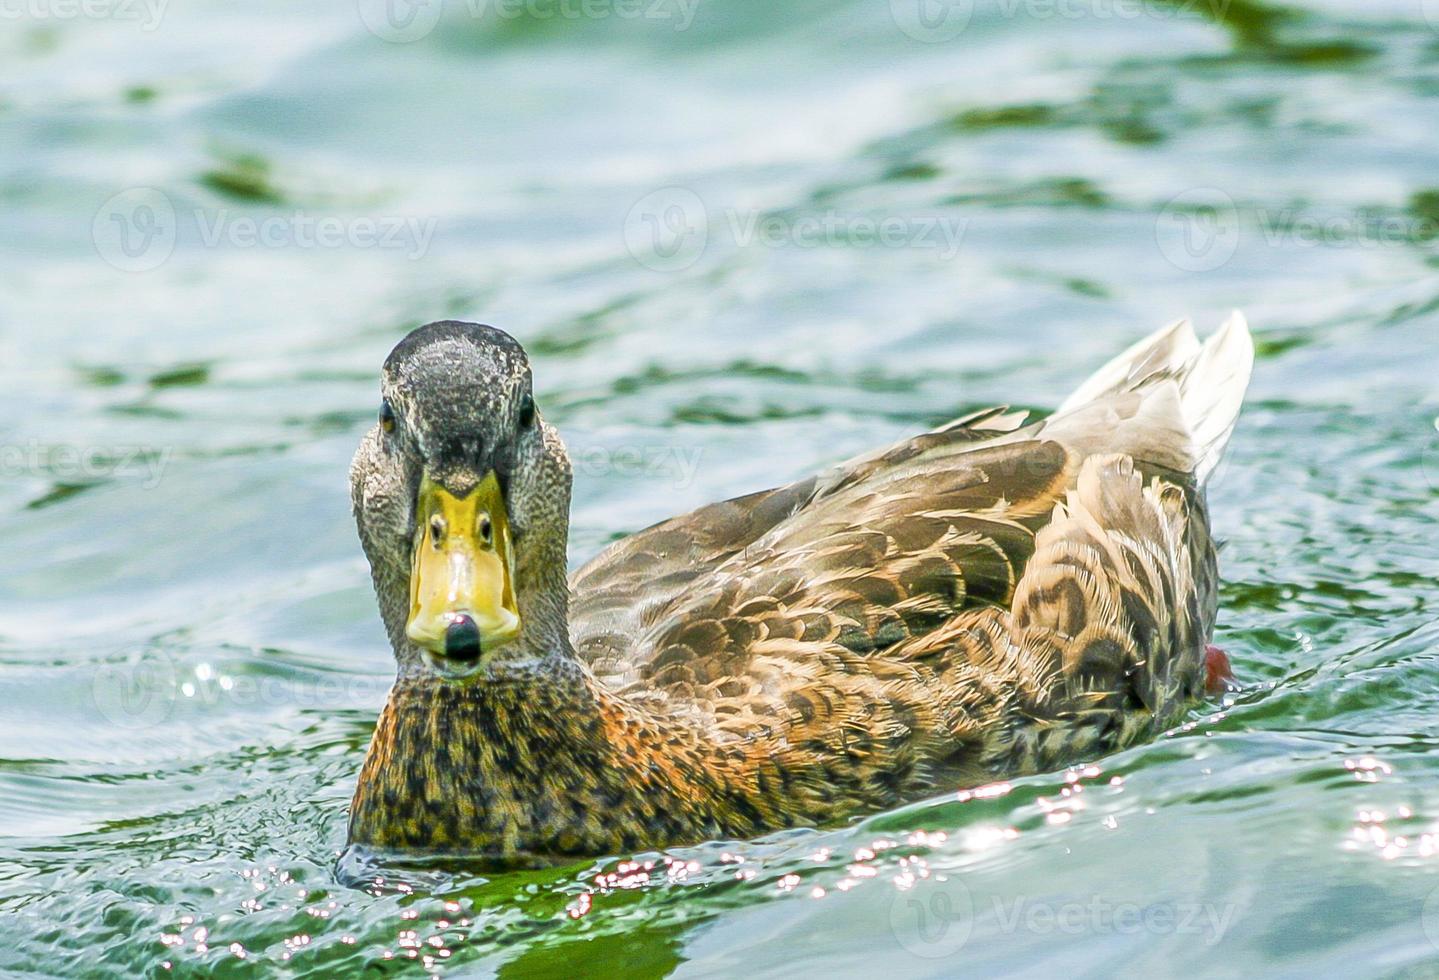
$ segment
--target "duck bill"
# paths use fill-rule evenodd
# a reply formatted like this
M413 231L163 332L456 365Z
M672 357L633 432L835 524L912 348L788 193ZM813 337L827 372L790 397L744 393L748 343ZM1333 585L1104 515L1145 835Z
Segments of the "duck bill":
M417 500L415 541L412 558L410 611L406 631L410 640L432 653L458 660L472 660L517 636L521 626L513 583L513 552L507 512L497 476L492 470L469 494L459 498L425 476Z

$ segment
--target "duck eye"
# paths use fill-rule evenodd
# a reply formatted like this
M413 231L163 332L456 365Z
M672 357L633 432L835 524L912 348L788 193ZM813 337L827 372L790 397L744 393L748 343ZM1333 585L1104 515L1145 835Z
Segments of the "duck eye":
M383 401L379 411L379 422L382 429L386 434L391 433L395 430L396 421L395 414L392 407L386 399Z
M535 418L536 411L534 402L532 396L527 393L522 398L520 405L519 416L519 424L521 428L528 428L533 425Z

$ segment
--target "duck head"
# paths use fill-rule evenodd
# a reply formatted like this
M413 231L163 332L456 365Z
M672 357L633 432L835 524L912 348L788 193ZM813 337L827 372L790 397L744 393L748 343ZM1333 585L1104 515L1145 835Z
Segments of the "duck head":
M364 435L351 468L352 500L361 542L368 558L381 611L403 675L423 672L454 680L559 653L567 647L565 556L572 471L562 442L535 407L530 366L522 346L505 332L483 325L444 320L416 329L396 346L384 364L378 422Z

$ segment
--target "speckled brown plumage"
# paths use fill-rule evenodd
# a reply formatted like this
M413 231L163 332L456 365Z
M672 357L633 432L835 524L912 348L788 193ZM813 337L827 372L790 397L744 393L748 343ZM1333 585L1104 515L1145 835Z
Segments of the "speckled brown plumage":
M622 852L836 820L991 777L1036 771L1111 750L1171 723L1204 688L1204 648L1214 625L1217 575L1202 486L1228 436L1248 374L1249 341L1241 321L1201 350L1184 324L1148 340L1102 371L1081 400L1038 424L1001 409L982 412L801 482L701 508L618 542L572 576L564 630L544 638L534 657L489 663L480 675L459 683L404 666L378 727L355 794L350 839L384 848L476 851L514 860ZM383 608L392 580L368 544ZM357 490L357 514L365 536L365 494Z

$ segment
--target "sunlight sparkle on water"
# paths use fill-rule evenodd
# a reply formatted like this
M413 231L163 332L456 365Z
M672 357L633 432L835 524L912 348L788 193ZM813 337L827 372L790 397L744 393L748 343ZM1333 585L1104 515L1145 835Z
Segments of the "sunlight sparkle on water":
M1357 759L1347 759L1344 764L1346 769L1352 773L1358 781L1373 783L1378 781L1381 775L1387 776L1393 773L1392 766L1372 756L1363 756Z
M967 790L961 789L957 795L959 802L963 803L976 799L995 799L1006 795L1013 790L1009 782L998 782Z
M1388 826L1390 818L1385 809L1359 809L1343 848L1350 851L1368 851L1389 862L1407 856L1430 858L1439 853L1439 828L1433 827L1426 829L1415 828L1409 833L1397 833ZM1394 821L1402 824L1415 821L1413 809L1403 804L1395 810Z

